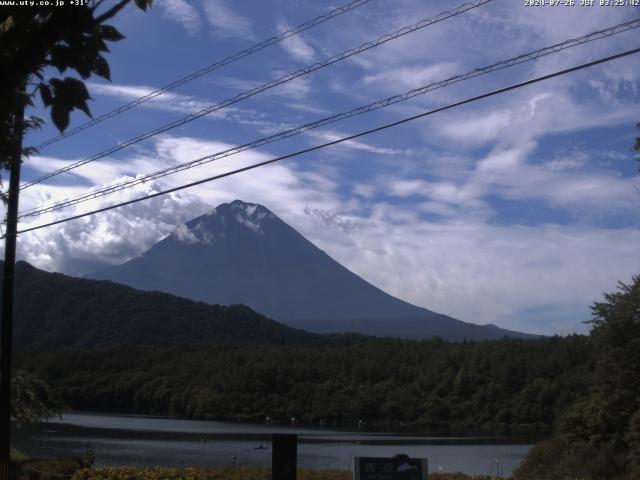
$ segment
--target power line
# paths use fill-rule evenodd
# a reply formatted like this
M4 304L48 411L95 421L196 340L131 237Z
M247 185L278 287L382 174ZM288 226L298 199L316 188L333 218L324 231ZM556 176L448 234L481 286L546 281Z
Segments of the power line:
M316 146L307 148L299 151L247 166L200 180L116 204L44 224L24 229L17 232L19 234L37 230L100 213L171 193L181 190L227 177L294 157L371 134L421 118L500 94L566 74L627 56L640 52L640 47L630 50L572 67L495 90L435 109L374 128Z
M332 10L327 13L288 30L239 52L224 59L211 64L136 99L65 132L34 147L39 150L120 114L137 106L222 67L239 60L309 29L372 1L370 0L355 0L347 4Z
M392 33L386 34L373 41L367 42L357 47L348 50L259 86L182 118L105 150L94 155L57 170L44 175L32 181L24 183L20 188L25 189L53 177L104 157L147 139L195 120L216 111L223 109L240 101L318 70L368 50L405 35L426 27L456 16L490 2L494 0L476 0L463 4L454 9L443 12L437 15L423 20L410 26L406 26Z
M351 117L389 106L446 86L526 62L535 60L560 51L640 27L640 18L620 24L573 39L527 53L480 68L476 68L466 73L453 76L443 80L362 106L349 111L334 115L232 148L209 155L132 179L79 195L75 197L59 201L47 207L35 207L20 213L19 219L37 216L91 200L172 174L237 154L244 151L291 137L313 129L335 123Z

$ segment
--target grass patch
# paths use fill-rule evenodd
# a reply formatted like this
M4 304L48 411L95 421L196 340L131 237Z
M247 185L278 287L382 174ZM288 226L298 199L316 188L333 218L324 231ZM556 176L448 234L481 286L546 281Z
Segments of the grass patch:
M197 468L193 467L181 468L154 467L150 468L118 467L107 467L95 468L87 467L84 458L58 458L50 460L28 460L22 463L19 468L18 477L30 480L272 480L270 468L254 467ZM299 468L297 474L297 480L352 480L352 472L343 470L314 470ZM429 480L494 480L496 477L482 476L471 476L460 473L438 473L430 474Z
M10 462L14 464L21 463L27 460L28 458L27 456L18 450L14 448L10 448Z

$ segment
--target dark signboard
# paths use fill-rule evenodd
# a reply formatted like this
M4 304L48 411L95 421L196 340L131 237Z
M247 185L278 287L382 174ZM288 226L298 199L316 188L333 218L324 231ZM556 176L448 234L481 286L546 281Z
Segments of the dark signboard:
M404 455L399 455L391 458L371 457L355 457L353 470L354 474L354 480L428 480L428 466L427 459L411 458Z

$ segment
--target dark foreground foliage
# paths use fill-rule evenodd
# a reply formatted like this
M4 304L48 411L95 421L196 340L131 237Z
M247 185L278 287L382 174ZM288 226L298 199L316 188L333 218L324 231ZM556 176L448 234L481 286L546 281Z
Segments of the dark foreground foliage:
M18 370L13 373L11 388L11 417L15 420L18 425L22 425L46 420L52 417L59 416L63 409L63 405L59 398L53 391L51 387L41 379L34 375L23 371Z
M86 466L82 458L68 458L34 462L25 462L16 466L12 479L20 477L32 480L53 480L61 478L67 478L71 480L272 480L270 469L261 467L185 468L171 468L157 467L149 468L115 467L91 468ZM297 480L350 480L354 477L350 471L340 470L311 470L303 468L298 468L297 473ZM471 476L458 473L435 473L430 475L430 480L496 480L495 477L481 476Z
M636 276L630 284L621 283L617 292L605 295L605 302L594 303L591 339L594 346L595 371L587 392L560 414L552 439L536 446L516 474L517 478L532 479L576 478L593 480L608 479L640 479L640 276Z

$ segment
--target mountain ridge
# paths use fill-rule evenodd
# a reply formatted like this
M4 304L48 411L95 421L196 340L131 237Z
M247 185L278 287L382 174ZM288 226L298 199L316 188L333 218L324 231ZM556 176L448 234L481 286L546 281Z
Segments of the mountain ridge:
M148 291L157 290L212 304L244 304L282 323L316 333L349 332L414 339L425 339L439 336L447 340L476 340L501 338L505 336L528 337L532 335L502 329L494 325L476 325L419 307L389 295L341 265L262 205L236 200L230 203L223 203L210 212L180 225L169 235L136 258L94 274L92 278L110 280Z
M24 261L16 263L14 303L14 342L16 350L43 351L73 348L89 348L139 344L158 344L205 345L215 342L237 342L285 344L302 344L320 342L319 336L275 322L243 305L222 306L205 304L162 292L146 292L108 281L85 279L40 270Z

